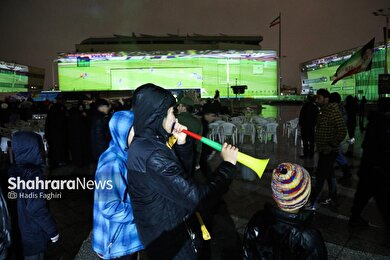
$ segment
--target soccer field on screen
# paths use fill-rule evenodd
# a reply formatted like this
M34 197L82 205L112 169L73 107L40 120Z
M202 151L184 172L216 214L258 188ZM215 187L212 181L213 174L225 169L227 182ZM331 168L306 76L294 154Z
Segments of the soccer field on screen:
M167 89L200 89L202 97L213 97L216 89L220 91L221 97L226 97L228 87L230 96L234 95L229 86L236 85L247 85L248 89L242 97L254 97L275 96L277 92L277 70L276 53L272 51L201 51L203 52L179 53L167 53L158 55L149 53L113 53L69 54L61 56L58 63L59 83L61 91L133 90L144 83L153 83Z

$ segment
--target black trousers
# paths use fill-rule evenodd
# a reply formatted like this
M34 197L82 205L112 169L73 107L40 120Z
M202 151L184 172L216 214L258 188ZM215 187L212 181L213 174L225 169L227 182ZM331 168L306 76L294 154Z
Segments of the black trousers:
M312 156L314 153L314 145L315 133L315 129L313 128L308 128L302 127L301 130L301 136L303 144L303 150L304 156Z
M316 174L316 183L314 188L311 193L310 202L315 203L318 199L321 192L322 191L325 180L334 176L334 166L336 159L338 153L334 152L332 152L328 154L319 153L319 157L318 162ZM337 195L335 189L334 191L330 191L329 197L333 199L337 199Z
M351 209L351 217L359 217L361 214L364 208L372 197L374 197L379 210L382 214L386 223L388 228L390 228L390 211L388 201L388 185L390 181L389 176L387 179L382 176L376 176L378 169L368 168L361 168L358 174L360 177L354 198L353 205Z

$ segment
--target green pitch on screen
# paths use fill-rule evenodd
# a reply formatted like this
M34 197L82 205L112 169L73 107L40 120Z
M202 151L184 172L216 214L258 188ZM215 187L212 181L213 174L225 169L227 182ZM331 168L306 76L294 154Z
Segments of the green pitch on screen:
M277 93L277 64L276 60L235 59L200 57L190 57L186 56L166 59L156 59L146 58L119 60L95 60L91 59L88 67L77 67L77 62L58 62L59 80L60 91L81 91L104 90L132 90L145 83L153 83L168 89L201 89L201 93L202 97L214 97L215 90L219 90L221 97L227 97L227 89L229 89L229 94L232 98L234 95L230 86L235 85L247 85L248 87L245 94L239 96L244 97L252 97L275 96Z

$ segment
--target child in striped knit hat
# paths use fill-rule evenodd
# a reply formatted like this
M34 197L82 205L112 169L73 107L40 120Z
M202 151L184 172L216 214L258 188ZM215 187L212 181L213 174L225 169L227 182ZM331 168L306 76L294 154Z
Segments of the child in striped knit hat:
M296 164L290 163L282 163L273 170L271 183L272 195L277 207L267 203L263 209L253 215L246 228L244 236L244 259L327 259L327 250L320 232L315 229L310 227L310 221L313 213L310 211L301 210L308 200L311 190L311 179L309 173L302 167Z

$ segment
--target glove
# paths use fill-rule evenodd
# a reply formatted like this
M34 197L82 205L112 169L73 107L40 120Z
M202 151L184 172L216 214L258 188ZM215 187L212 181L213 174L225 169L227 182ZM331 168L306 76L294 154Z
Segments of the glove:
M59 239L59 234L57 234L57 235L51 238L52 243L56 243Z

